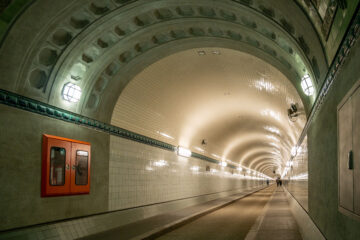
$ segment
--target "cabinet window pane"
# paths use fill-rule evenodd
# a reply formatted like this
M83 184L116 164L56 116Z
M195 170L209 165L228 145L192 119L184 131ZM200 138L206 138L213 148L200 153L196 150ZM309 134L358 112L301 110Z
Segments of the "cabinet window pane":
M56 147L52 147L50 153L50 185L55 186L61 186L65 184L65 175L66 155L66 151L64 148Z
M75 164L76 168L75 179L75 184L78 185L87 185L88 183L88 152L86 151L77 151L76 154L76 160Z

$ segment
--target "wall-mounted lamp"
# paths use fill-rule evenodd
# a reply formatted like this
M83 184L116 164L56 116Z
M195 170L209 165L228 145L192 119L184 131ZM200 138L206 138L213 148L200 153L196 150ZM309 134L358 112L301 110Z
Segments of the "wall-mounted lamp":
M304 92L307 96L309 96L313 95L314 91L314 89L311 78L310 78L309 74L305 74L301 80L301 86Z
M77 85L69 82L65 84L62 90L62 95L63 99L69 102L71 102L75 103L79 101L81 96L82 91L81 88Z
M227 165L228 164L224 161L222 161L219 163L222 167L226 167Z
M177 148L177 154L180 156L187 157L191 157L191 152L190 150L183 147L178 146L180 147Z
M160 161L155 161L153 164L154 166L159 167L168 166L168 165L167 161L163 160L158 160Z
M199 167L198 166L194 166L190 168L192 171L197 172L199 171Z

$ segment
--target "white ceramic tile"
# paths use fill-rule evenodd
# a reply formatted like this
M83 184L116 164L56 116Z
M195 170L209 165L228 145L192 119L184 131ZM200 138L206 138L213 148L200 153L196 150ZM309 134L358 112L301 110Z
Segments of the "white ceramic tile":
M109 196L109 210L116 210L186 198L189 198L201 195L236 190L254 185L254 181L247 180L231 174L232 170L236 174L236 170L225 167L221 168L219 165L195 158L188 158L179 157L176 153L120 138L111 136L110 150L110 160L109 179L110 183ZM217 169L216 173L206 172L206 166L210 166L211 169ZM191 168L198 167L198 172Z

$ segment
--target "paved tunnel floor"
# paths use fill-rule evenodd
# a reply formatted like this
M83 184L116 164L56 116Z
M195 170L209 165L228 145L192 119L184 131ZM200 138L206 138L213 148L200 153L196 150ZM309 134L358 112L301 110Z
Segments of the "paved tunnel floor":
M273 185L264 189L244 197L237 195L211 201L170 213L159 215L93 235L82 238L87 240L98 239L130 239L134 240L143 239L176 240L215 240L220 239L233 240L237 239L256 240L302 240L301 236L299 232L297 224L290 210L286 196L282 187L277 187ZM179 221L179 225L171 225ZM210 211L205 215L200 213ZM199 217L190 217L196 215Z
M158 238L159 240L190 239L210 239L214 240L219 239L244 239L249 231L263 211L264 207L268 202L276 189L276 186L272 186L239 200L234 203L202 217Z

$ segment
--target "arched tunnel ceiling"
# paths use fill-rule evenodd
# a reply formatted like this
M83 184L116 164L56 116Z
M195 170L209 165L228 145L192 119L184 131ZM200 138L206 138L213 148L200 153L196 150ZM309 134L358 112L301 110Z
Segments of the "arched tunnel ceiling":
M84 0L80 1L66 0L58 1L36 0L17 16L2 41L0 52L0 70L2 74L0 88L23 95L78 114L108 123L112 122L128 129L172 143L187 146L193 149L203 137L208 140L205 155L223 157L250 167L268 171L275 166L281 166L283 160L288 158L290 148L295 144L305 119L292 123L287 121L286 110L292 101L297 102L305 113L309 113L328 70L328 65L323 43L318 32L298 2L285 0L182 0ZM155 100L145 99L145 95L138 94L139 100L123 100L139 106L144 103L143 107L158 99L158 107L143 110L143 115L131 120L125 118L120 122L116 122L119 105L118 99L127 96L128 92L142 75L159 65L171 62L175 56L189 58L161 71L179 71L185 68L186 64L198 58L209 63L193 72L200 77L189 91L186 87L190 84L177 86L163 85L170 88L163 91L165 102L156 93L147 93L143 86L138 87ZM65 102L61 93L68 82L78 85L82 90L80 101L76 103ZM304 94L300 85L301 77L310 74L316 93L310 97ZM153 131L168 131L175 139L161 139ZM177 99L180 95L184 97L196 96L197 101L190 105ZM250 67L239 72L244 66L243 62L258 62L263 68L256 68L257 64L252 64L254 72L249 72ZM269 87L265 81L271 82L275 89L273 93L258 89ZM202 49L208 51L205 56L190 57ZM241 89L237 84L235 75L245 79ZM216 71L205 82L204 75L199 69L205 72ZM158 111L162 114L155 120L150 116ZM221 55L211 54L213 49L221 49ZM208 109L210 103L213 109L223 110L220 114ZM182 75L168 72L174 80ZM209 84L210 90L204 92L202 86ZM220 87L218 79L226 79ZM255 96L259 103L249 100ZM157 81L166 80L159 75ZM203 62L195 64L200 67ZM212 64L214 68L206 68Z
M294 86L281 72L269 64L258 58L242 52L223 48L201 48L182 51L162 59L152 64L134 78L123 90L115 106L111 124L163 141L188 148L195 152L220 160L225 159L255 170L263 169L266 165L275 167L265 170L265 174L272 176L273 168L281 168L290 157L291 148L295 145L304 125L306 120L303 104ZM287 110L292 103L296 103L301 113L296 122L290 121L287 115ZM201 143L204 138L207 145Z
M109 122L114 105L122 90L132 78L153 62L177 52L196 47L219 47L235 49L250 53L263 59L275 66L288 77L298 90L303 101L305 110L309 112L316 96L308 97L301 92L300 80L307 72L311 75L316 91L324 78L328 68L324 52L316 31L305 14L295 1L227 0L222 1L194 0L185 0L180 2L176 0L93 0L73 1L69 0L59 1L38 0L26 9L13 25L3 43L0 54L0 65L3 75L0 87L101 121ZM64 86L69 81L82 87L83 94L78 104L70 104L64 102L61 93Z

